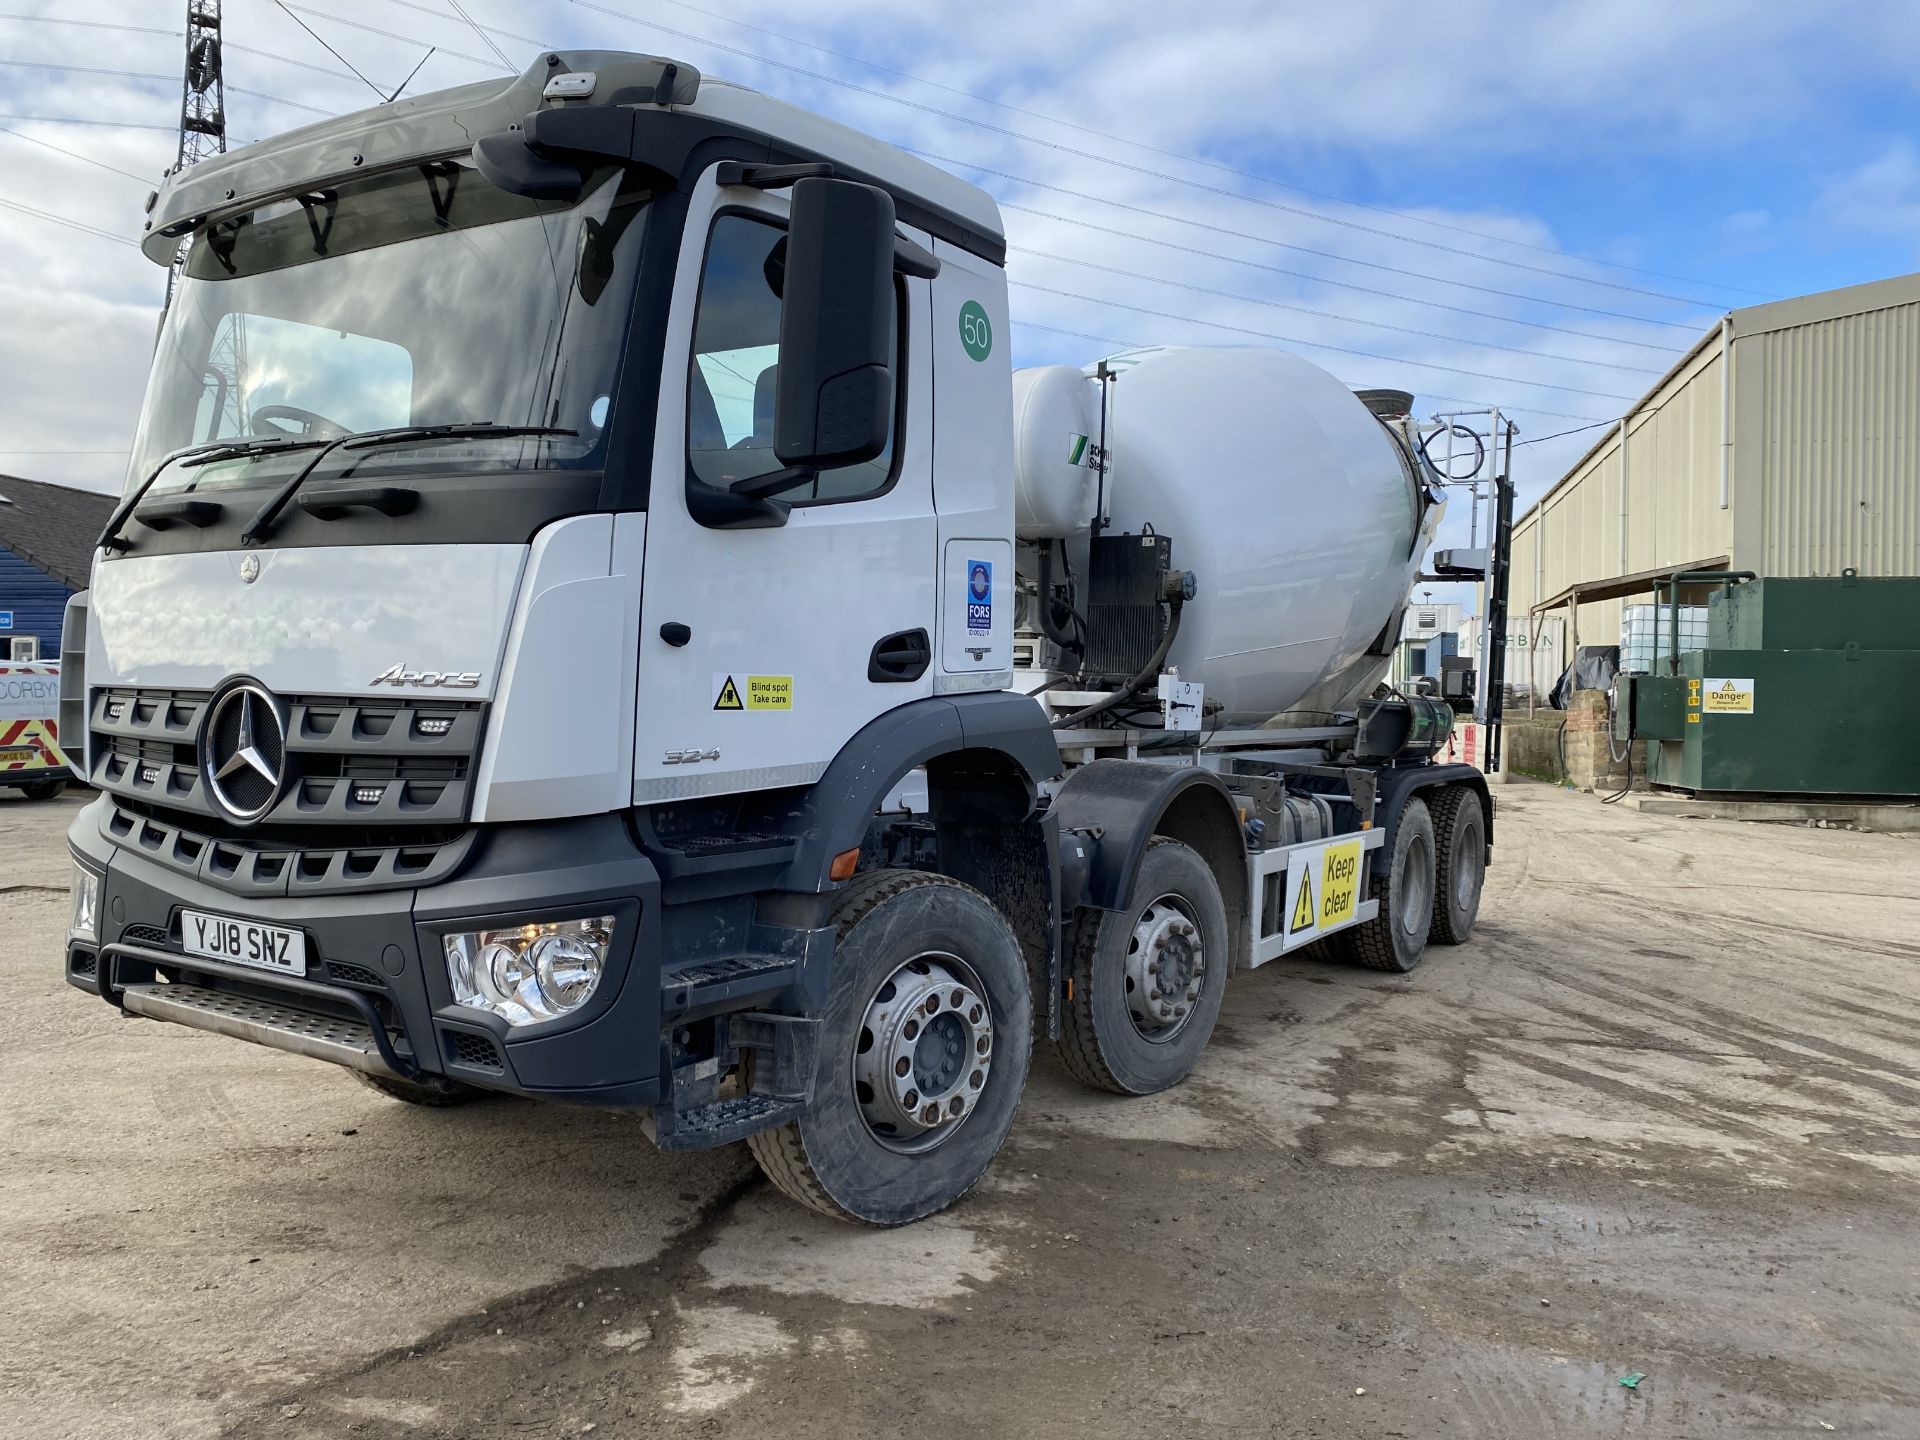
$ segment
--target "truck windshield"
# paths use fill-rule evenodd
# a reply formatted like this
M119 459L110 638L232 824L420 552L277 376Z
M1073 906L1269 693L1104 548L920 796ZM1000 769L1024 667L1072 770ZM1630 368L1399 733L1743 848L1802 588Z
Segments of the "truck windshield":
M610 171L577 204L529 200L496 189L465 161L438 161L380 174L272 204L207 227L194 239L159 338L128 480L138 485L173 451L227 439L327 440L399 427L486 423L574 434L473 436L431 445L339 450L322 473L468 475L484 471L598 466L623 349L647 193ZM169 465L150 493L275 485L313 458L311 448L256 448L200 466Z

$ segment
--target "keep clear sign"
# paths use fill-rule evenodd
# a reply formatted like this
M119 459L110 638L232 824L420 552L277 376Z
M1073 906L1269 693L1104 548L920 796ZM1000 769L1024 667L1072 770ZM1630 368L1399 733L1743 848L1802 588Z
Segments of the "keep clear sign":
M1359 905L1359 886L1364 840L1356 837L1296 848L1287 859L1285 949L1291 949L1353 922Z

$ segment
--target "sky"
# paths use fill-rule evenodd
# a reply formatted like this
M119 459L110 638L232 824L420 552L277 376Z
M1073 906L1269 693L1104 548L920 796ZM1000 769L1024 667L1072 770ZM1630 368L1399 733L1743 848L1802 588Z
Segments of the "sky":
M818 111L931 157L997 196L1009 231L1015 364L1086 363L1125 344L1256 344L1291 348L1351 384L1413 390L1421 416L1498 406L1520 427L1514 469L1523 506L1551 483L1728 308L1920 270L1920 7L1900 0L1754 4L1747 0L1469 0L1336 6L1295 0L1219 0L1205 7L1084 0L978 0L910 6L841 0L225 0L229 128L237 145L370 104L426 58L408 94L518 71L546 48L619 48L663 54ZM146 192L174 157L184 0L0 1L0 471L108 490L122 484L164 291L164 273L135 248ZM1445 537L1464 542L1465 508L1456 504Z

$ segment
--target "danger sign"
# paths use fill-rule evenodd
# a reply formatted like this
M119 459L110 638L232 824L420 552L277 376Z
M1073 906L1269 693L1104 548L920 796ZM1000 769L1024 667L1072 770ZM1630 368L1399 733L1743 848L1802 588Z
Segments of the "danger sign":
M1753 714L1755 710L1755 681L1751 678L1717 678L1707 677L1701 682L1700 700L1703 713L1716 714Z

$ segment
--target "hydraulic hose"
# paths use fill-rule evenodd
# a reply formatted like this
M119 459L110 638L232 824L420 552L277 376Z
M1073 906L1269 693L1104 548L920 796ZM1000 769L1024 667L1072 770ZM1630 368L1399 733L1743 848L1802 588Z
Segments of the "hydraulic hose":
M1158 676L1178 634L1185 596L1176 593L1169 601L1169 619L1165 633L1157 649L1140 671L1126 685L1091 705L1055 721L1053 726L1056 730L1073 728L1131 698Z
M1053 644L1082 658L1085 652L1084 623L1070 601L1062 605L1075 624L1078 634L1070 634L1060 626L1054 614L1055 605L1063 603L1055 598L1053 583L1053 557L1056 545L1064 548L1064 540L1054 540L1040 546L1038 579L1039 599L1039 624L1042 634Z

